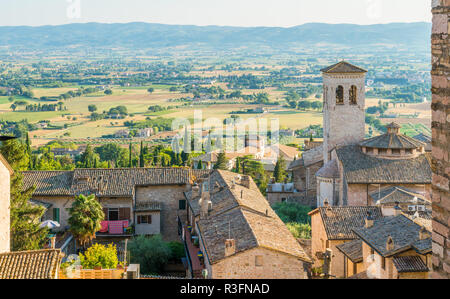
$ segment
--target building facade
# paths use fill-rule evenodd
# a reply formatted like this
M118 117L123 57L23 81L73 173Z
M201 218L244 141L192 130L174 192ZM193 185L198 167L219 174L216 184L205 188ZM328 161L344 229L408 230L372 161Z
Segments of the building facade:
M449 63L450 55L450 1L446 0L432 0L433 21L432 32L432 69L431 73L432 77L432 129L433 179L433 266L434 272L433 277L438 278L450 278L450 161L450 83L449 85L450 71Z

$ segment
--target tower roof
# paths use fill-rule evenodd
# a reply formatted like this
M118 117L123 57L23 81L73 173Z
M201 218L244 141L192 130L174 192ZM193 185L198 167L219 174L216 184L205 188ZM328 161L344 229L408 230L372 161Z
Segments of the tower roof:
M361 68L351 64L345 61L342 61L335 64L320 70L324 73L367 73L367 71Z

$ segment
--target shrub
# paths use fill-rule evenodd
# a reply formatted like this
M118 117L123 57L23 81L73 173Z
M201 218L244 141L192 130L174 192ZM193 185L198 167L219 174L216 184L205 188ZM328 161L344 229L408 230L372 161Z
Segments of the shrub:
M274 210L284 223L295 222L299 223L304 224L310 223L310 218L308 214L312 209L308 206L303 206L297 203L289 203L286 202L282 203L276 203L273 207Z
M306 239L311 239L311 226L308 224L304 224L293 222L289 222L291 223L287 223L286 225L289 230L293 235L295 238Z
M141 235L135 238L128 244L130 252L131 258L131 263L136 263L140 264L142 274L158 274L162 272L162 268L169 260L171 256L171 250L167 243L163 241L161 236L157 235L152 237L146 237Z
M172 241L167 244L171 251L171 256L170 260L179 260L184 257L185 257L185 252L184 245L181 243L176 241Z
M115 245L111 244L107 246L100 244L95 244L86 250L84 254L80 254L80 262L84 269L93 269L96 267L101 267L104 269L114 269L117 267L118 263L117 250Z

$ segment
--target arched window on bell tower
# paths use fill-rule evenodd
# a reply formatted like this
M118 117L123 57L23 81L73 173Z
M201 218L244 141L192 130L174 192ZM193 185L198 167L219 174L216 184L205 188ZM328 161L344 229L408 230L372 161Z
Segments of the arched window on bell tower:
M350 105L357 105L357 87L354 85L352 85L349 91L349 97Z
M343 105L344 103L344 89L342 85L339 85L336 90L336 104L338 104Z

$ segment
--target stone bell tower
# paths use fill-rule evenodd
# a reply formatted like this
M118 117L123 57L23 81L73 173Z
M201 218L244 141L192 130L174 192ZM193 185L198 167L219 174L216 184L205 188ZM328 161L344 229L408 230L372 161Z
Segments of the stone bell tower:
M367 71L344 61L342 61L334 65L328 67L321 70L323 74L323 83L324 113L323 119L324 141L323 145L324 163L327 163L330 159L330 153L337 145L348 145L358 143L365 139L365 79Z

